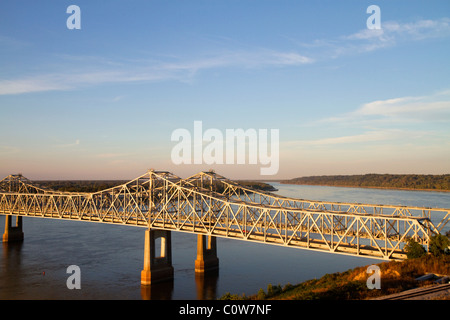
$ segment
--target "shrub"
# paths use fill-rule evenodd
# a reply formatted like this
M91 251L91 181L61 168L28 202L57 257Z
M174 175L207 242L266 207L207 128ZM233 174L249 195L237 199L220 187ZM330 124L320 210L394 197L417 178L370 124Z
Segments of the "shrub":
M445 236L441 234L436 234L438 235L433 236L430 238L429 251L431 254L437 257L444 255L448 253L448 248L450 245L450 239Z
M282 291L281 285L279 284L278 286L274 286L271 284L269 284L267 288L267 297L269 297L278 294Z
M405 249L407 253L407 258L410 259L419 258L425 255L426 255L426 251L424 247L414 240L412 239L410 239L407 244L405 248Z
M258 291L257 298L259 300L264 300L266 298L266 294L262 288Z
M230 292L226 292L221 298L220 296L220 300L247 300L247 298L245 294L244 294L241 296L240 296L236 294L231 294Z
M283 287L282 291L287 291L293 289L294 287L292 284L288 283Z

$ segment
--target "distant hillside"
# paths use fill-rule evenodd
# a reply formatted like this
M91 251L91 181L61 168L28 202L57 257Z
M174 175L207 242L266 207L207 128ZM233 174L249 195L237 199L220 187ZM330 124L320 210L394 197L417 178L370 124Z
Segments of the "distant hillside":
M52 190L68 192L97 192L123 184L129 181L124 180L101 180L97 181L95 180L91 181L85 180L78 180L72 181L69 180L65 181L35 181L40 186L45 187ZM278 190L271 185L263 182L255 181L238 181L241 185L249 187L257 190L270 191L274 191ZM224 190L219 188L217 191L221 192Z
M100 191L120 185L127 182L126 180L53 180L49 181L35 181L38 186L44 187L53 190L57 191L70 192L96 192Z
M279 191L271 185L267 183L263 182L255 181L251 181L239 180L238 183L244 186L258 190L267 191Z
M317 176L301 177L283 181L280 183L288 184L311 185L336 186L349 187L368 187L377 188L400 189L430 190L437 191L450 191L450 174L440 175L421 175L409 174L405 175L383 174L366 174L364 175L345 175L323 176Z

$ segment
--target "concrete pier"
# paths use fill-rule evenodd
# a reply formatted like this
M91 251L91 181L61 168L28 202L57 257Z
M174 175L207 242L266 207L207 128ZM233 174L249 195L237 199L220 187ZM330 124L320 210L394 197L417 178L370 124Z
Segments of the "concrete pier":
M17 215L16 219L16 223L13 227L12 220L13 217L10 215L6 215L5 218L5 230L2 239L3 242L19 242L24 240L24 235L22 227L22 217Z
M148 285L162 281L173 280L174 272L172 264L171 232L164 230L154 230L150 229L145 232L144 265L144 267L141 273L141 285ZM157 254L156 240L160 238L161 241L159 257Z
M217 257L217 252L216 237L202 235L198 235L197 246L197 258L195 262L195 271L197 274L201 273L205 273L210 271L214 271L218 270L219 266L219 260Z

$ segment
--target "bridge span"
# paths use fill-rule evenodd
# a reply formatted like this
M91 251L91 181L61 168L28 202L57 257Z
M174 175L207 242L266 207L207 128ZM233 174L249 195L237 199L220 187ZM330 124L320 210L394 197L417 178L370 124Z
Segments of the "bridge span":
M144 265L141 275L141 283L145 285L173 278L171 239L171 231L195 233L198 237L195 270L198 274L219 268L219 260L217 254L216 237L222 237L295 248L384 259L406 259L405 245L410 238L428 248L431 235L442 232L450 219L450 209L317 201L289 198L243 186L214 172L202 172L185 179L166 171L150 170L143 175L122 185L92 193L54 191L40 186L20 175L11 175L0 181L0 214L6 215L5 231L3 235L3 242L23 241L22 217L34 217L72 220L143 227L147 229L145 233ZM156 239L160 239L160 250L156 250ZM16 223L11 219L16 215Z

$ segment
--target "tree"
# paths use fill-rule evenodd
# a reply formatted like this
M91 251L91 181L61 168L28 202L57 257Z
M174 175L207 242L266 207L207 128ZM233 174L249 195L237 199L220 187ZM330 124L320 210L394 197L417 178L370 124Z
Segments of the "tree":
M407 258L410 259L419 258L427 254L425 248L413 239L409 239L407 244L405 247L405 249L407 253Z
M266 299L266 295L267 296L263 289L261 288L258 292L257 294L257 298L258 300L262 300Z
M445 236L441 234L436 234L430 238L429 251L429 252L435 256L440 256L444 255L448 253L448 248L450 245L450 239Z

